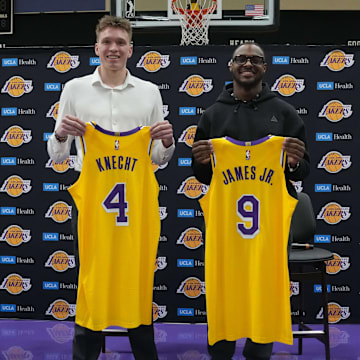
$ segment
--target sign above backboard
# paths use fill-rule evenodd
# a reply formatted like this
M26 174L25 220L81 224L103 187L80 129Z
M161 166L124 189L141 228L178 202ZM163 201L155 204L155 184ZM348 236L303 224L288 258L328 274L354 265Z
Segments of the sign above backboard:
M216 9L210 20L210 26L233 27L238 27L254 31L259 30L272 30L278 28L279 24L280 11L279 6L279 0L216 0ZM133 27L143 28L148 27L164 27L179 26L180 24L178 17L171 7L173 0L113 0L112 8L117 16L126 17L132 22ZM189 8L197 3L201 4L201 0L181 0Z

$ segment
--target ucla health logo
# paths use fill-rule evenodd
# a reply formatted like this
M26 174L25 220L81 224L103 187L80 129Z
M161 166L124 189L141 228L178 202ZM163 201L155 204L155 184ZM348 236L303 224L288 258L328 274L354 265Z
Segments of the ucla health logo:
M6 142L9 146L14 147L19 147L24 144L29 143L32 139L31 130L25 130L19 126L15 125L10 127L6 130L5 131L0 140L0 142Z
M51 159L49 159L45 166L45 168L50 168L54 170L55 172L59 173L63 173L69 170L69 169L73 169L75 166L76 156L72 155L69 156L69 157L61 162L55 162Z
M354 64L354 54L347 54L345 53L341 50L333 50L325 55L324 59L321 61L320 66L323 67L327 67L329 70L337 72L350 67Z
M1 108L1 116L17 116L18 113L18 109L15 107L8 107L6 108Z
M18 58L3 58L2 61L2 67L17 67L18 65Z
M6 93L12 97L13 97L17 98L29 93L33 90L32 80L25 80L20 76L14 76L9 79L6 82L1 90L1 93Z
M272 61L273 64L278 65L288 65L290 62L290 60L289 56L273 56Z
M192 147L195 137L196 129L197 131L197 127L196 125L192 125L183 130L183 131L181 135L178 139L178 142L183 143L185 143L188 147Z
M31 283L31 279L29 278L24 278L20 275L16 273L12 273L3 279L3 281L0 287L1 290L5 290L12 295L18 295L22 293L30 290L32 286Z
M159 305L153 301L152 306L153 321L155 321L159 319L162 319L166 317L167 313L166 305Z
M341 271L345 271L345 270L349 269L350 265L349 257L343 257L336 253L333 253L333 259L326 261L325 260L326 266L326 270L327 274L333 275L337 274Z
M8 245L15 247L28 242L31 240L30 230L27 230L23 229L18 225L10 225L3 231L0 237L0 242L2 241L7 242Z
M71 219L72 206L68 205L66 202L62 201L58 201L50 205L50 206L45 215L45 218L50 218L54 221L58 223L63 223L70 219Z
M352 114L352 105L344 105L341 101L337 100L331 100L325 104L322 109L319 113L318 116L320 117L324 117L331 122L338 122L344 118L349 118Z
M207 93L211 91L213 88L212 79L205 79L200 75L192 75L185 79L183 83L179 89L179 92L185 92L189 95L193 97L197 97L202 95L203 93Z
M63 51L60 51L53 55L47 65L47 68L52 68L58 72L61 73L65 73L72 69L76 68L80 65L79 56L75 55L71 55L67 52Z
M335 202L330 202L323 206L322 208L317 216L318 221L319 220L324 220L327 224L331 225L335 225L339 223L340 221L344 221L349 219L351 215L350 211L350 207L344 207L339 204Z
M337 303L333 302L329 302L331 303L328 303L328 320L330 324L332 324L337 323L350 317L350 314L349 307L345 307L341 306ZM322 307L316 316L316 319L323 319L323 307Z
M52 119L57 120L59 107L59 102L57 102L52 105L51 106L46 115L47 118L54 118Z
M177 194L183 194L187 197L191 199L196 199L205 194L208 190L209 186L201 183L193 176L192 176L185 179L180 186L177 191Z
M32 188L31 184L31 180L26 180L22 179L19 175L12 175L6 179L2 185L0 189L0 192L6 192L9 196L14 197L18 197L29 192Z
M304 80L305 79L297 79L292 75L288 74L284 74L275 81L271 88L272 91L277 91L280 95L288 97L294 95L295 93L299 93L303 91L305 89Z
M198 62L198 58L195 56L189 56L185 57L181 57L180 60L180 64L181 66L186 65L197 65Z
M150 51L142 55L142 56L138 62L136 66L136 67L141 68L142 68L148 72L156 72L169 66L170 64L169 55L163 55L156 51Z
M342 155L340 152L336 151L331 151L329 152L323 156L321 160L317 166L317 168L326 170L329 173L337 173L341 171L341 170L348 169L351 165L351 156L349 155Z
M69 317L74 317L76 312L76 305L74 304L70 304L65 300L61 299L57 299L49 305L48 309L46 311L45 315L49 315L53 316L56 320L65 320Z
M75 268L75 259L74 255L68 255L65 251L59 250L51 254L47 260L45 264L45 267L50 267L57 272L64 272L68 270L69 269Z
M179 294L183 294L187 297L193 299L205 294L205 282L199 280L198 278L194 277L189 277L182 281L181 283L177 290L178 295Z
M333 133L316 133L316 141L331 141L329 142L333 141Z
M167 258L165 257L158 257L155 262L155 268L154 272L156 272L158 270L162 270L166 268L167 266Z

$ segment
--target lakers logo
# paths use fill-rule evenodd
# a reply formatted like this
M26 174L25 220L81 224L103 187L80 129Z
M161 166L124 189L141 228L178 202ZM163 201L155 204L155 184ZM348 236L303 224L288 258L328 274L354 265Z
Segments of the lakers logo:
M66 202L62 201L58 201L56 202L50 206L45 215L45 218L50 218L56 222L59 223L63 223L72 218L71 217L72 206L69 206Z
M285 96L291 96L295 94L295 93L299 93L303 91L305 89L304 80L305 79L297 79L293 76L289 74L285 74L278 78L273 85L271 89L273 91L277 91L280 95Z
M329 347L334 348L341 344L348 344L350 335L345 331L343 331L338 328L334 326L331 326L329 329L330 341L331 346Z
M182 133L178 140L178 142L185 143L187 146L192 147L194 141L195 135L197 128L197 126L193 125L188 127L182 132Z
M26 351L22 348L18 346L12 346L7 350L2 352L6 360L29 360L33 359L33 355L31 351Z
M350 67L354 64L354 54L347 54L340 50L334 50L325 55L324 59L321 61L320 66L323 67L327 67L329 70L337 72Z
M18 197L29 192L32 188L31 184L31 180L25 180L20 177L21 176L16 175L12 175L5 180L0 189L0 192L6 192L9 196L14 197Z
M168 105L166 105L164 104L162 108L163 112L163 118L165 119L169 114L169 112Z
M170 64L169 55L161 55L159 52L155 51L150 51L142 55L142 56L138 62L136 66L136 67L141 68L142 68L148 72L156 72L169 66Z
M29 93L33 90L32 80L25 80L20 76L14 76L9 79L6 82L1 90L1 93L6 93L12 97L13 97L17 98Z
M154 272L156 272L158 270L162 270L166 268L167 266L167 262L166 257L158 257L155 262L155 268Z
M75 268L75 257L72 255L68 255L65 251L59 250L51 254L45 264L45 267L50 267L54 270L58 272L64 272L69 269Z
M340 321L349 318L350 314L349 307L343 307L339 305L340 304L334 302L330 302L329 304L328 302L328 320L330 324L338 323ZM322 307L316 317L316 319L323 319L323 309Z
M326 266L326 270L327 274L333 275L346 270L350 267L350 264L349 257L342 257L338 254L337 253L333 253L333 259L326 261L325 260Z
M337 100L332 100L328 102L328 103L324 105L322 109L318 115L320 117L324 117L331 122L335 122L334 123L338 122L344 118L349 118L352 114L352 105L344 105L341 101Z
M15 125L10 127L5 131L0 140L0 142L6 142L9 146L14 147L19 147L24 144L28 143L32 140L31 131L32 130L25 130L19 126Z
M212 79L204 79L202 76L198 75L192 75L185 79L183 83L179 89L179 92L185 92L189 95L193 97L197 97L202 95L203 93L207 93L211 91L213 88Z
M5 278L0 286L0 290L1 289L5 290L12 295L17 295L23 292L29 291L32 287L30 278L24 278L20 275L15 273L11 273L13 274L10 274Z
M340 152L335 151L331 151L327 153L327 154L323 156L321 160L317 166L317 168L326 170L329 173L337 173L341 171L341 170L348 169L351 165L351 156L346 155L346 156L341 154Z
M322 208L317 217L318 220L324 220L327 224L332 225L338 224L340 221L344 221L349 219L351 215L350 211L350 207L344 207L339 204L335 202L331 202L322 207Z
M54 327L48 328L47 327L47 331L50 336L55 342L59 344L63 344L72 340L74 335L74 328L67 325L63 323L58 323L53 326Z
M15 247L28 242L31 240L30 230L25 230L20 227L21 226L15 225L11 225L4 229L4 230L2 234L1 233L0 241L6 241L8 245L13 246Z
M166 164L159 165L152 161L152 166L154 173L159 170L161 170L167 167L168 166L168 162L164 163Z
M70 315L71 317L75 316L76 310L76 305L74 304L70 304L65 300L61 299L57 299L49 305L49 307L46 311L45 315L50 315L54 317L55 319L60 320L66 320Z
M201 295L205 294L205 282L200 281L198 278L194 277L189 277L182 282L177 290L178 295L179 294L184 294L186 297L191 298L197 298Z
M55 172L59 173L63 173L69 170L70 169L74 169L75 166L76 156L72 155L71 154L68 158L61 162L55 162L51 159L49 159L45 166L47 168L52 168Z
M164 318L167 314L167 310L165 305L160 306L154 302L152 304L152 309L153 321Z
M191 176L184 180L181 185L177 190L177 194L183 194L187 197L191 199L195 199L200 197L202 195L206 194L207 190L208 190L209 186L201 183L193 176Z
M159 207L160 220L164 220L167 216L168 215L167 211L167 207Z
M59 107L59 102L57 102L52 105L51 106L46 115L47 118L54 118L52 119L57 120Z
M299 282L290 281L290 297L294 296L299 295L299 290L300 290L299 286Z
M297 193L299 193L303 191L302 181L291 181L293 180L290 181L291 183L294 187Z
M177 240L176 244L183 245L187 248L191 250L194 250L198 248L202 245L203 245L203 237L202 233L199 229L194 227L190 227L183 231Z
M65 73L72 69L76 68L80 65L79 56L70 55L70 54L64 51L61 51L54 54L47 65L47 68L52 68L58 72L61 73Z

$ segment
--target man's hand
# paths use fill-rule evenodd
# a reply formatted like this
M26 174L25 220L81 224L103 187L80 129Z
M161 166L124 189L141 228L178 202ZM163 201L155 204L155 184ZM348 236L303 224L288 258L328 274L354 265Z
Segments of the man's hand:
M204 165L209 163L211 159L211 155L214 151L213 146L210 140L200 140L198 141L193 143L192 150L192 154L195 161Z
M305 151L305 146L304 142L296 138L287 137L284 141L283 144L283 150L285 150L287 154L287 157L288 165L293 168L303 159Z
M55 132L57 136L61 138L69 135L76 136L81 136L85 134L86 127L86 123L82 121L78 118L74 116L70 115L65 115L56 131Z
M162 121L159 121L153 124L150 128L150 132L152 139L157 140L162 140L162 142L165 148L167 148L173 144L173 129L171 124L166 120Z

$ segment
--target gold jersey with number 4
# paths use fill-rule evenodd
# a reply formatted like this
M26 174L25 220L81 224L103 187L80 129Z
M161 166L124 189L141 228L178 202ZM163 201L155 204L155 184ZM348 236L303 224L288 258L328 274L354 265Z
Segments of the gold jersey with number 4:
M200 201L204 214L206 227L205 248L205 280L209 345L221 340L233 341L240 338L246 337L257 343L268 343L276 341L292 345L290 297L290 285L287 262L287 248L291 218L298 200L288 194L284 172L285 155L282 149L282 144L285 138L276 136L269 136L252 142L241 142L228 137L224 138L212 139L214 151L212 159L213 174L208 192Z
M129 328L133 328L143 324L152 324L152 306L153 284L157 247L160 234L160 220L158 200L159 187L152 168L150 155L152 146L149 127L137 128L128 132L116 133L105 130L93 123L87 123L85 135L81 138L84 152L82 171L78 179L69 189L78 209L78 229L80 266L75 323L93 330L100 330L113 325Z

